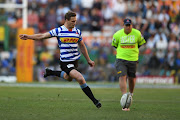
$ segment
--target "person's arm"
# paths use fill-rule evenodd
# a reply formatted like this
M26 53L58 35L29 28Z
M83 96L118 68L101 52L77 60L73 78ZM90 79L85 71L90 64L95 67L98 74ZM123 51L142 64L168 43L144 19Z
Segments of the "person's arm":
M140 34L138 44L138 48L139 48L146 43L145 39L144 38L141 34L140 32Z
M88 63L91 67L94 67L95 64L94 61L91 60L88 54L87 48L86 47L83 41L81 40L78 44L82 54L83 54L86 59Z
M112 42L111 45L115 48L119 47L118 46L119 38L118 40L117 34L116 32L113 36Z
M42 40L48 38L52 37L50 36L52 35L48 32L44 33L41 33L32 35L22 34L19 35L20 39L25 40L31 39L32 40Z

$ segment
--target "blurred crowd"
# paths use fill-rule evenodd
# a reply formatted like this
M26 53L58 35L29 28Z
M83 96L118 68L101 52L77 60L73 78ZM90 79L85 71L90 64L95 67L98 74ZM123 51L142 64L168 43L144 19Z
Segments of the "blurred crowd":
M81 29L83 38L88 49L90 57L96 62L96 67L93 69L88 66L84 57L81 57L80 61L79 69L87 80L98 81L117 81L116 72L114 68L114 64L116 51L111 45L112 35L117 31L123 27L123 18L131 18L133 22L133 27L141 31L142 34L147 42L146 45L140 48L139 65L137 75L142 76L173 76L180 80L180 7L180 0L28 0L28 26L33 27L36 33L40 32L42 33L64 24L64 16L67 11L71 10L77 13L77 28ZM16 29L22 27L22 9L7 8L0 11L2 15L7 17L6 23L11 27L10 36L10 42L11 50L7 52L2 49L0 51L1 66L0 73L3 74L15 73L15 59L16 49L15 43L16 39ZM41 81L46 81L42 76L44 68L48 66L54 69L59 69L59 50L57 47L56 37L39 42L35 42L35 54L34 58L35 68L35 79ZM6 3L14 3L21 4L23 0L6 0ZM2 57L4 52L9 53L8 57Z

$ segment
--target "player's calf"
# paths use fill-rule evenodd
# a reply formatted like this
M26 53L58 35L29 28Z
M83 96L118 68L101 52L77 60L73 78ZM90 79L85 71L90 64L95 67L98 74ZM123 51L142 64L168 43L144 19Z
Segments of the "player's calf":
M101 106L101 102L100 104L99 100L96 99L93 94L91 90L87 85L86 83L84 84L83 85L82 83L81 88L86 95L90 98L97 108L100 108Z

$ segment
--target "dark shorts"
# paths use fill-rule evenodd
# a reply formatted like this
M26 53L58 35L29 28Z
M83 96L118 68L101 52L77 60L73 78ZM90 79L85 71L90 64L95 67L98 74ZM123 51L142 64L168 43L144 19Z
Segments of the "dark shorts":
M78 60L74 61L68 62L64 62L60 61L60 66L62 70L63 71L67 73L69 76L70 71L74 69L77 69L78 65Z
M138 62L136 61L129 61L120 59L116 59L115 65L117 72L118 77L124 76L127 75L128 77L132 77L135 78L136 76L136 71Z

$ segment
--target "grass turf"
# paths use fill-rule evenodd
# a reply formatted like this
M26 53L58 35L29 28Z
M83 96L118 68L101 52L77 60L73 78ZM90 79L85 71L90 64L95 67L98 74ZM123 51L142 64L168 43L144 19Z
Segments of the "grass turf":
M122 111L119 101L121 97L120 89L116 88L112 89L108 88L109 89L99 88L92 88L93 93L97 98L101 100L102 108L97 109L84 93L82 91L80 88L49 88L27 87L4 87L0 86L0 120L120 120L118 119L125 120L178 120L180 117L180 89L147 89L135 88L133 100L134 100L130 112L126 112Z

